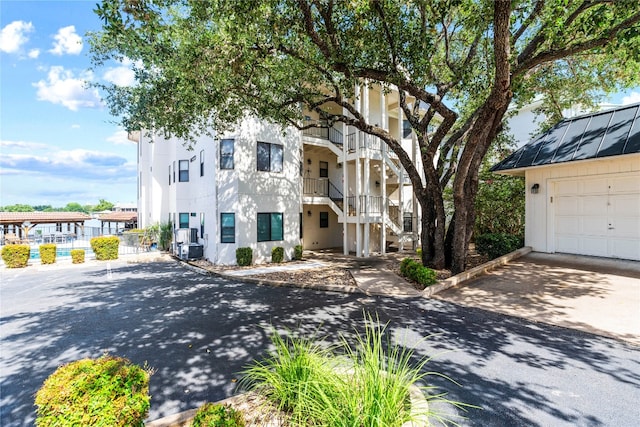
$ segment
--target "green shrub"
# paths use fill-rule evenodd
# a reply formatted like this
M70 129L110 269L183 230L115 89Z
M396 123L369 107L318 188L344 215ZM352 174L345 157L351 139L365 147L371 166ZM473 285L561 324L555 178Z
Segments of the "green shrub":
M498 233L489 233L487 234L480 235L475 238L475 243L476 249L480 254L487 255L490 259L494 259L523 247L524 242L521 237L513 235Z
M294 248L294 257L292 257L296 260L302 260L303 256L303 246L301 245L296 245Z
M284 251L283 247L273 247L271 255L271 259L273 263L279 263L283 262L284 258Z
M73 265L74 264L84 263L85 261L85 250L83 249L72 249L70 253L71 255Z
M104 236L102 237L95 237L91 239L90 243L93 251L95 255L96 260L113 260L118 259L118 249L120 241L118 237L114 236Z
M199 408L195 415L191 425L193 427L243 427L245 424L241 413L233 408L225 405L210 403L206 403Z
M164 251L168 250L173 238L173 227L171 221L167 222L169 223L164 223L160 224L160 228L159 235L158 239L159 249Z
M42 264L51 264L55 263L56 259L56 244L41 244L39 247L40 258Z
M30 255L30 245L13 244L11 245L7 245L2 248L1 256L7 268L22 268L27 266Z
M253 258L253 250L249 247L242 247L236 249L236 260L238 266L248 266L252 264Z
M435 271L420 264L422 263L411 258L405 258L401 261L400 268L400 274L422 285L427 286L431 285L437 282L437 277Z
M70 363L59 368L45 380L44 384L36 394L35 400L37 417L36 422L37 427L96 426L104 427L117 426L143 426L149 407L149 372L131 363L127 359L105 355L97 359L84 359Z

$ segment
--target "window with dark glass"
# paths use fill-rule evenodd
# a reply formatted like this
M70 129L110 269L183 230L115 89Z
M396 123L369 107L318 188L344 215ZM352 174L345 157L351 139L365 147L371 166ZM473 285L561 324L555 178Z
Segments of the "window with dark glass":
M403 231L406 232L413 232L413 222L412 213L405 213L403 217Z
M257 142L257 171L278 172L282 172L283 168L283 146L279 144L275 144L263 142Z
M175 183L176 179L176 163L177 162L173 161L173 174L172 172L173 178L173 183Z
M283 213L257 213L257 242L266 241L278 241L283 240Z
M303 238L303 215L302 211L299 215L299 237L302 238Z
M327 178L328 176L328 162L320 161L319 164L319 177L323 178Z
M402 123L403 125L403 138L408 138L410 137L413 130L409 121L409 120L404 119Z
M179 163L179 182L188 182L189 180L189 160L180 160Z
M221 213L221 243L235 243L235 213Z
M220 169L234 169L234 139L224 139L220 141Z
M204 150L201 150L200 155L200 175L201 177L204 176Z
M189 228L189 213L179 213L179 228Z
M328 228L329 226L329 213L327 212L320 212L319 216L320 220L320 228Z
M168 170L168 181L170 186L171 184L171 165L169 165Z

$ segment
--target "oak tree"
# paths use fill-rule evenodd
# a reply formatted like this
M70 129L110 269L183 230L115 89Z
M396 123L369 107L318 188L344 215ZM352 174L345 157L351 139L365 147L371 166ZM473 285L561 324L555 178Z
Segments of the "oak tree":
M546 114L562 111L563 106L577 102L587 107L606 94L640 83L640 11L637 0L343 0L103 0L95 10L104 22L102 30L91 36L94 66L99 67L114 59L131 63L137 83L130 87L105 86L108 107L127 129L152 129L185 138L208 129L224 130L247 112L284 126L304 127L302 109L316 111L329 123L342 122L383 140L398 156L411 181L422 211L421 228L423 263L439 269L449 264L454 273L464 270L467 250L474 226L474 208L481 162L499 132L509 107L530 102L535 96L543 96ZM367 119L353 104L359 87L372 85L399 90L399 104L412 128L419 146L421 161L414 163L395 135ZM442 191L450 185L455 213L447 219ZM327 113L329 104L342 107L341 113Z

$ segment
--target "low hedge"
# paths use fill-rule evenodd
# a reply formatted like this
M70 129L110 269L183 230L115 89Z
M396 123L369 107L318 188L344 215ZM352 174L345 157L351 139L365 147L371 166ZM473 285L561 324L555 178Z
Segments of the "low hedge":
M85 261L85 250L83 249L74 249L70 251L72 262L74 264L84 263Z
M56 260L56 252L57 246L54 244L48 243L50 244L43 244L39 245L39 249L40 259L42 264L54 264Z
M143 427L150 403L149 390L149 372L133 364L127 359L105 355L97 359L84 359L62 366L47 378L35 396L36 414L36 427L92 426L108 427L115 426L130 426Z
M296 245L294 248L294 257L292 257L296 260L302 260L303 256L303 246L301 245Z
M118 249L120 241L118 237L114 236L103 236L101 237L95 237L91 239L90 243L93 251L95 255L96 260L113 260L118 259Z
M401 263L400 267L400 271L402 275L422 285L427 286L431 285L437 282L437 276L435 271L422 265L421 262L411 258L404 258Z
M521 248L524 244L524 240L520 236L497 233L490 233L486 234L480 235L475 238L475 243L476 251L481 254L486 255L491 259L494 259Z
M273 263L282 263L284 259L284 248L282 247L274 247L272 250L271 259Z
M7 245L3 247L1 252L1 256L7 268L22 268L27 267L30 256L30 245L14 244L12 245Z
M236 249L236 261L238 266L248 266L252 264L253 258L253 250L249 247L242 247Z
M241 413L230 406L211 403L206 403L199 408L194 417L191 426L194 427L243 427L245 424Z

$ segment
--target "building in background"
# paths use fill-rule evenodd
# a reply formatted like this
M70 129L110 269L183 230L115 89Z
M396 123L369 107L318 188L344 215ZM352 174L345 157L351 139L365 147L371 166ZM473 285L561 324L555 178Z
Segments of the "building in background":
M307 112L304 125L318 125L301 131L292 127L284 131L278 126L250 117L240 120L231 132L213 137L201 136L187 148L185 141L135 131L129 137L138 143L138 226L143 228L153 224L171 222L174 228L174 251L181 256L201 255L215 264L234 264L236 248L252 247L256 263L270 261L272 248L279 246L284 247L287 260L291 258L296 244L308 249L341 248L342 252L364 257L394 249L413 248L418 242L420 213L409 181L395 154L389 150L383 141L341 123L330 125L323 122L317 113ZM377 87L358 86L355 106L368 120L396 135L416 163L421 161L409 128L403 120L397 91L386 92ZM326 111L347 114L337 105L332 105Z

